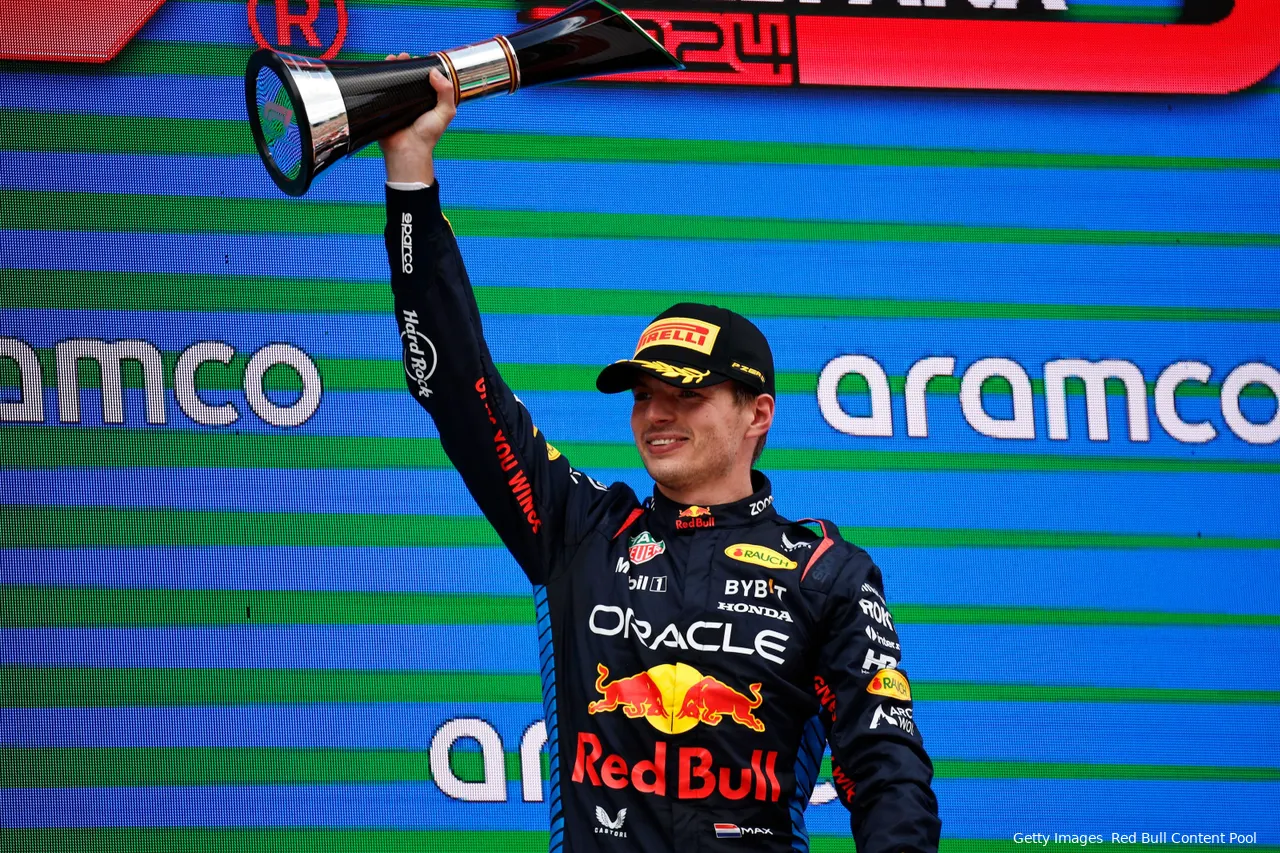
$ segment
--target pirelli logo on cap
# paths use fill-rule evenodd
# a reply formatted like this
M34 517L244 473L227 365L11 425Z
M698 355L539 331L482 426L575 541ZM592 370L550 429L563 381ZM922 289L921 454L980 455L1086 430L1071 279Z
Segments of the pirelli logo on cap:
M688 318L668 317L656 321L649 325L640 336L634 357L648 347L659 345L684 347L710 356L720 329L718 325Z

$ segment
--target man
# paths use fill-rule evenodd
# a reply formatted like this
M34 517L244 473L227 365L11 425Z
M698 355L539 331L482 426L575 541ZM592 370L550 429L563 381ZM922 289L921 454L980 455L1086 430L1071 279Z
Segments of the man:
M652 498L641 502L625 483L606 487L574 469L537 428L497 372L484 341L478 311L451 228L440 212L431 152L454 113L451 86L438 73L431 79L440 103L411 127L382 140L388 176L386 237L409 390L437 423L442 444L480 507L534 585L551 769L551 850L558 851L808 850L804 816L826 742L832 747L835 787L852 814L852 831L861 852L936 851L940 830L930 762L914 723L908 678L897 668L901 647L883 597L880 572L864 551L842 541L831 522L793 523L776 513L768 479L750 469L774 417L773 359L763 335L743 317L712 306L682 303L665 312L643 332L633 357L605 367L596 381L601 392L633 391L632 430L644 465L657 484Z

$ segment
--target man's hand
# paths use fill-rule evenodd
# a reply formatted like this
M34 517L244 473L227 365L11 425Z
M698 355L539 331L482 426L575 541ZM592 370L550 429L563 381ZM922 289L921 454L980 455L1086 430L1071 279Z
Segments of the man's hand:
M430 72L430 83L437 95L437 106L422 115L411 125L380 140L379 144L384 156L388 182L422 182L430 186L434 181L433 154L435 146L456 113L453 84L436 69ZM408 53L387 56L388 60L410 58Z

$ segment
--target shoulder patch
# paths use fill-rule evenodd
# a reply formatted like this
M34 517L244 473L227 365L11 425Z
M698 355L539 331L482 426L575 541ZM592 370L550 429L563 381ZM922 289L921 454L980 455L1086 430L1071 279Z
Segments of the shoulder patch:
M880 669L872 678L867 688L868 693L906 701L911 699L911 693L909 683L905 675L895 669Z

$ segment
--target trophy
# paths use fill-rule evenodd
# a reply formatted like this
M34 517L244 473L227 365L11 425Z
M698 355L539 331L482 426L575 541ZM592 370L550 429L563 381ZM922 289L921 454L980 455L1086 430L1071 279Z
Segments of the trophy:
M246 105L258 151L273 181L288 195L302 196L319 173L374 141L407 126L436 104L436 94L428 80L431 69L437 69L452 82L456 103L535 85L572 80L595 75L659 69L681 70L684 66L632 19L603 0L583 0L555 15L512 34L414 59L382 62L324 61L261 48L251 56L246 72Z

